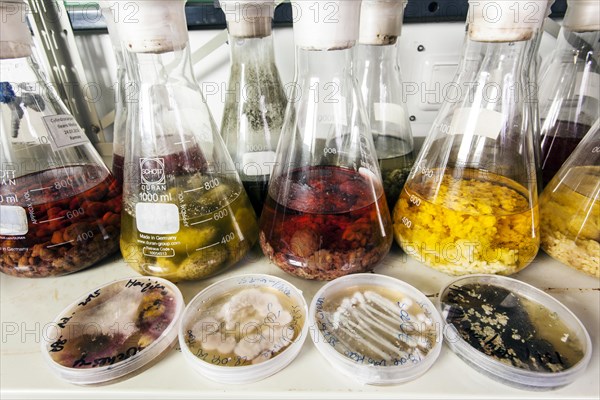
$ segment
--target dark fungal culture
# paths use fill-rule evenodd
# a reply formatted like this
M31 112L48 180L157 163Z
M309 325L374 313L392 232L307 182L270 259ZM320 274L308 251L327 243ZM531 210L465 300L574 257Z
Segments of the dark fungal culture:
M451 286L442 300L445 320L456 328L458 335L472 347L482 353L504 364L535 372L558 372L569 369L582 359L584 355L581 343L576 339L576 335L561 321L557 314L540 304L501 287L488 284L471 283L459 286Z

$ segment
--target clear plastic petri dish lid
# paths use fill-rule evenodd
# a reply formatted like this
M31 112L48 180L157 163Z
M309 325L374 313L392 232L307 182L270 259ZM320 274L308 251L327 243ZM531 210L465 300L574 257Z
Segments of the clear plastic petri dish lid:
M179 331L179 342L183 355L195 371L211 380L228 384L241 384L255 382L266 378L278 372L291 363L300 351L308 333L307 314L307 305L301 291L283 279L269 275L251 274L227 278L208 287L198 294L188 305L183 316Z
M84 385L107 383L134 373L160 356L174 345L177 335L177 327L185 305L181 292L174 284L164 279L152 277L132 277L109 283L85 294L61 312L49 327L45 329L41 346L42 354L53 372L67 382Z
M434 364L440 353L442 345L441 318L432 302L419 290L400 280L386 276L371 274L355 274L339 278L328 283L319 290L312 300L309 312L309 321L316 329L317 333L312 335L314 344L323 356L340 372L363 384L384 385L398 384L416 379L423 374Z
M570 384L584 372L591 358L592 346L588 332L578 318L560 302L544 292L526 283L507 277L492 275L473 275L454 280L441 290L437 305L446 325L444 329L445 341L454 352L469 365L484 374L507 385L527 390L550 390Z

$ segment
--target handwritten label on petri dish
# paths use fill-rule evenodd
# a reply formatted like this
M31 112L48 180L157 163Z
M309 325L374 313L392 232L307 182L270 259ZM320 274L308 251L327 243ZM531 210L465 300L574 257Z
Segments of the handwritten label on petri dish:
M73 308L66 309L55 321L56 330L48 339L46 348L52 360L63 367L78 369L107 368L136 356L155 341L161 338L165 330L171 328L175 320L177 300L170 288L155 279L132 278L125 281L118 281L98 289L82 297Z
M278 279L269 278L265 277L258 277L260 278L249 276L251 277L241 277L238 282L238 285L243 286L248 285L252 285L269 286L277 290L290 298L292 289L285 283Z
M409 297L378 287L367 287L360 290L350 289L332 296L318 299L316 306L316 317L323 339L338 352L358 364L381 366L394 366L420 363L435 346L437 335L429 309L423 309L420 304Z

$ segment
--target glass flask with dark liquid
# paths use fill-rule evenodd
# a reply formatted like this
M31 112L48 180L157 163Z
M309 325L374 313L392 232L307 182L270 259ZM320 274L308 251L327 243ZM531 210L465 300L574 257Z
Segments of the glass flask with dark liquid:
M309 7L317 7L320 12L326 12L328 1L297 2L294 9L296 21L294 27L297 55L296 84L288 106L277 153L276 163L269 186L269 194L260 221L260 241L262 249L269 259L286 272L307 279L330 280L343 275L372 270L388 252L392 242L391 222L367 117L357 83L350 74L352 50L358 38L360 2L339 2L338 22L314 21Z
M99 1L102 13L108 29L117 67L116 74L116 81L114 85L115 95L115 105L113 129L113 152L112 173L117 180L122 186L123 180L124 159L125 145L125 140L127 125L127 92L133 89L127 82L127 74L121 41L118 37L117 28L115 25L116 18L110 7L112 3L109 1Z
M404 9L407 1L362 0L359 42L357 48L356 76L358 77L367 111L369 116L377 156L382 175L384 190L389 208L393 210L414 162L413 139L407 110L403 98L401 74L398 62L397 40L400 36Z
M1 21L15 34L0 38L0 67L2 71L0 90L0 270L5 274L22 277L42 277L63 275L88 267L118 250L120 227L121 187L105 166L84 132L46 81L33 54L31 33L23 17L25 9L15 13L15 7L25 7L25 4L0 2Z
M260 215L267 196L267 190L272 168L275 162L275 152L280 136L287 100L275 61L272 32L272 20L275 4L274 0L265 0L242 2L231 0L221 0L221 7L226 15L229 34L229 43L231 51L231 68L221 127L221 134L236 167L256 213Z
M598 2L579 1L569 1L568 6L557 41L557 46L547 67L541 76L539 93L541 126L541 163L543 186L547 185L593 124L600 116L600 25L598 21L600 6Z
M470 2L468 30L462 61L454 85L461 88L458 97L446 98L411 172L393 213L395 238L406 253L432 268L451 275L490 273L506 275L516 273L531 263L539 248L539 218L537 196L536 165L531 108L527 101L526 91L529 86L529 63L538 47L532 43L540 29L547 6L547 1L534 2L538 11L531 19L524 17L524 10L531 6L529 1L503 2ZM503 7L498 21L490 22L483 10L491 5ZM521 17L516 19L508 7L516 7Z
M550 130L545 131L541 139L542 168L542 179L545 187L556 174L566 160L572 153L585 135L591 128L589 125L568 121L557 121Z
M258 229L255 214L231 159L217 130L192 72L185 12L185 1L135 1L137 23L117 20L118 36L122 42L129 78L139 91L128 105L128 131L125 150L121 251L129 265L142 274L162 277L173 281L202 279L220 272L241 260L258 239ZM132 2L113 2L122 13Z

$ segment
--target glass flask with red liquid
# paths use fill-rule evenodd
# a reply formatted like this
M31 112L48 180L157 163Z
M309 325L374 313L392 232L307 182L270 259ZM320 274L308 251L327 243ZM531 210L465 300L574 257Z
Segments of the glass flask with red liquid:
M297 55L296 80L293 92L290 96L267 198L260 221L260 241L263 251L273 263L288 273L307 279L328 280L347 274L372 270L388 252L392 243L392 227L367 116L357 82L350 74L353 47L358 39L360 2L301 1L294 4L295 20L294 29ZM333 3L337 12L334 20L314 19L314 11L326 16Z
M258 239L258 228L254 211L229 154L217 129L192 71L184 0L154 1L124 1L112 1L112 13L123 16L134 6L136 11L135 21L116 18L117 33L124 51L128 77L137 91L128 96L128 118L125 148L121 250L127 263L138 272L175 281L201 279L220 272L241 260Z
M0 41L0 161L0 271L6 274L21 277L38 277L57 276L77 271L92 265L118 250L119 244L121 201L121 187L108 170L86 135L47 82L35 58L30 31L22 17L25 13L25 4L16 2L0 2L2 25Z
M541 165L543 186L547 185L589 130L591 126L600 116L600 23L598 17L600 13L600 2L585 0L581 1L569 0L567 10L557 40L557 46L550 61L541 76L539 93L541 126L540 138L541 146Z

